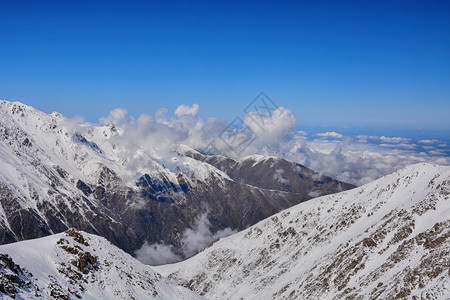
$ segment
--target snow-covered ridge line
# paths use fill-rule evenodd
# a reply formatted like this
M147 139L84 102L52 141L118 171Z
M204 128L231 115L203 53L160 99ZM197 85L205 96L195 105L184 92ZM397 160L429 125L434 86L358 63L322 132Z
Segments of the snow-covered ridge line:
M5 264L0 259L0 286L5 287L5 291L0 291L0 295L13 298L34 299L51 298L70 299L75 298L92 299L201 299L201 297L185 288L175 285L157 273L150 267L143 264L110 243L105 238L70 229L65 232L42 238L0 246L0 255L7 254L10 258L1 256ZM10 280L15 273L20 276L16 280Z
M236 298L255 299L266 297L277 299L324 299L369 296L383 298L419 297L442 299L449 296L450 277L448 273L450 252L450 168L427 164L417 164L381 178L373 182L352 190L317 198L285 210L243 231L218 241L193 258L176 264L156 267L158 271L182 285L187 286L210 299L232 299Z

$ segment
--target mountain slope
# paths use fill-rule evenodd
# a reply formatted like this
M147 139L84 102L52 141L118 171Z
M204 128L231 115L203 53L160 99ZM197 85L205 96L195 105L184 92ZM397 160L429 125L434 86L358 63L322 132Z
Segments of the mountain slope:
M129 253L133 253L145 243L170 244L181 258L187 257L182 250L182 238L184 231L196 229L198 217L206 213L212 233L226 229L241 230L281 210L307 200L321 193L329 193L353 187L330 179L322 188L309 178L303 178L292 173L293 164L283 160L283 166L267 164L261 165L258 172L273 176L279 173L291 174L290 182L306 186L303 190L283 188L279 185L271 186L242 180L244 176L234 179L226 173L232 174L233 168L227 168L224 172L213 164L166 149L158 152L156 147L134 138L132 130L111 124L104 126L92 124L77 124L57 113L47 114L17 102L0 101L0 243L6 243L44 236L60 232L72 227L102 236ZM317 173L308 170L311 176Z
M215 242L202 252L188 260L176 264L157 267L158 271L175 281L198 292L209 299L259 299L263 298L286 299L331 299L335 298L362 299L388 299L408 297L415 299L442 299L450 296L450 176L450 168L424 164L414 165L355 189L314 199L281 212L241 232Z
M201 299L201 297L185 288L174 285L147 266L141 263L108 242L104 238L71 229L66 232L38 239L14 243L0 246L0 296L28 299L39 298L74 299L78 298L89 299Z

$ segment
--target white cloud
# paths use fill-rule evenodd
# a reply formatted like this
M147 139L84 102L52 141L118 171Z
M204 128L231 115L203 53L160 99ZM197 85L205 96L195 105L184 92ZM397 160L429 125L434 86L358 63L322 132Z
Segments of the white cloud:
M378 141L382 143L404 143L402 144L408 143L412 140L411 139L402 137L393 137L379 136L371 135L373 136L363 135L358 135L354 137L360 142L368 142L369 140L374 141Z
M427 150L431 150L436 148L433 146L423 146L422 148Z
M408 144L402 143L400 144L380 144L381 147L400 148L411 149L414 149L416 146L416 144Z
M220 237L221 238L228 236L237 232L230 229L231 228L226 228L213 234L210 230L211 223L209 221L207 217L207 213L203 213L197 220L196 226L192 229L186 229L183 234L182 243L183 251L186 257L190 257L196 254L201 251L207 246L214 240Z
M309 195L307 196L314 197L312 198L317 197L321 195L321 191L317 190L319 191L311 191L307 194Z
M431 144L438 143L439 141L435 139L426 139L422 140L419 140L418 143L425 144Z
M323 133L320 133L316 135L323 138L331 138L342 139L343 137L343 135L336 132L327 132Z
M158 119L163 118L165 114L166 115L168 113L168 109L166 108L161 108L155 113L155 117Z
M141 248L135 251L136 259L143 263L148 265L155 266L166 264L169 264L181 261L182 259L173 252L173 246L164 244L155 244L149 245L147 241L145 241Z
M142 113L137 120L138 126L141 127L147 126L153 121L153 117L151 115Z
M382 136L379 138L382 142L389 143L407 143L411 140L409 138L395 137L388 137Z
M218 238L223 238L238 232L229 228L228 227L213 234L210 229L211 225L210 221L208 219L208 212L201 214L196 220L196 223L193 228L187 228L183 233L181 241L184 258L189 258L206 248L211 242ZM154 266L173 263L183 260L180 256L176 254L172 245L168 245L164 243L149 245L147 241L146 241L141 248L135 251L136 258L143 263Z
M264 145L277 143L293 130L298 121L297 117L288 109L283 107L279 107L275 110L274 110L271 116L267 114L262 114L258 112L249 112L244 118L244 124L248 126L256 135L258 138L256 141L259 145L264 144Z
M284 170L282 169L279 169L275 170L275 172L273 176L273 179L282 184L287 184L288 182L289 181L285 179L282 175L284 172Z
M177 108L175 111L175 115L178 115L176 116L180 117L184 115L190 115L195 117L198 113L199 109L199 105L195 103L192 106L192 107L187 106L183 104L177 107Z
M113 110L112 110L108 116L109 117L103 118L102 117L99 121L105 125L113 124L115 125L119 125L125 122L128 114L128 111L125 109L121 108L117 108Z
M171 114L165 109L161 109L154 116L143 114L137 119L128 115L125 109L114 109L107 118L102 119L103 124L118 123L119 133L104 141L94 140L103 149L108 149L113 144L117 146L115 150L111 150L114 160L121 163L129 182L133 183L136 178L144 173L153 174L166 170L170 170L175 173L180 171L189 176L200 171L192 169L192 164L185 162L186 158L179 157L173 152L181 143L195 149L211 150L216 153L238 158L247 155L255 154L279 156L304 165L323 174L351 183L362 184L397 170L409 164L420 162L430 162L440 164L450 164L450 159L446 152L417 152L417 144L409 143L410 139L399 137L357 135L354 140L332 131L307 136L308 132L298 132L294 129L298 120L290 110L280 107L270 115L253 113L246 115L243 120L258 137L241 153L234 152L219 136L228 123L223 119L210 118L205 121L196 116L197 107L180 106L178 114ZM422 140L421 144L429 146L437 140ZM275 174L277 178L282 181L282 174ZM97 126L91 123L90 128ZM74 126L78 126L75 121Z
M84 118L79 116L74 116L76 117L68 118L58 118L58 125L61 126L65 127L71 132L81 131L80 130L80 128L85 122Z
M432 150L427 152L429 153L429 154L438 156L442 156L446 154L445 151L441 150Z

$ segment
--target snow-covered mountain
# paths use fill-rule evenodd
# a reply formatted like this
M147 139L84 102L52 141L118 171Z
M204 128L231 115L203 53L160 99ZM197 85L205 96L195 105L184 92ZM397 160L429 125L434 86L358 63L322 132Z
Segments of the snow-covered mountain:
M265 157L249 157L236 161L213 155L204 155L186 146L178 145L164 145L164 132L155 131L161 143L151 143L138 139L132 131L117 125L79 124L57 113L47 114L17 102L0 101L0 244L40 237L60 232L72 227L102 236L132 255L143 243L172 245L175 253L181 258L189 256L183 249L183 235L188 230L196 230L203 215L207 214L207 224L212 236L222 230L241 230L281 210L322 194L327 194L354 187L316 173L303 166L280 159ZM240 172L247 168L251 173Z
M19 299L75 299L79 298L88 299L202 299L202 297L183 287L177 286L156 272L150 267L141 263L103 238L91 234L70 229L65 232L37 239L19 242L0 246L0 298Z
M308 190L308 196L315 197L353 188L353 185L335 180L327 176L321 175L297 163L293 163L286 160L271 156L255 155L248 156L243 159L237 160L220 155L206 155L184 146L178 151L184 155L209 164L226 173L234 181L265 189L304 194Z
M241 232L214 242L201 253L180 263L156 267L157 271L181 285L188 287L209 299L394 299L398 298L419 299L450 299L450 168L427 164L416 164L352 190L313 199L285 210Z

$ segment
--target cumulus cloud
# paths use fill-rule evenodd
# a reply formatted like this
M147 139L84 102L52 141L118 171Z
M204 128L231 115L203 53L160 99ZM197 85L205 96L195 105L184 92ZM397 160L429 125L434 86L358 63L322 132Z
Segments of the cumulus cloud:
M360 142L363 142L374 141L382 143L393 143L393 144L397 143L401 143L405 144L410 142L411 140L412 139L401 137L392 137L380 136L370 135L372 136L364 135L358 135L354 137Z
M419 140L418 143L425 144L431 144L438 143L439 141L435 139L422 139L424 140Z
M433 146L422 146L423 149L428 150L432 150L436 148Z
M382 142L389 143L407 143L411 140L409 138L395 137L388 137L382 136L379 138Z
M147 126L153 121L153 117L151 115L143 113L138 117L137 122L138 127L142 127Z
M378 136L374 136L362 135L358 135L354 137L358 140L358 142L366 143L370 140L378 140L381 138Z
M298 121L297 117L288 109L283 107L279 107L273 111L271 115L267 114L263 114L260 112L248 112L244 118L244 124L250 128L255 133L258 138L257 143L266 145L276 143L288 135L294 128Z
M408 144L402 143L400 144L380 144L381 147L400 148L411 149L414 149L416 146L416 144Z
M106 118L101 118L100 121L103 124L107 125L111 124L118 125L125 123L128 113L129 112L125 109L121 108L117 108L113 110L112 110Z
M437 156L442 156L446 154L443 150L432 150L428 152L429 154Z
M195 103L195 104L192 105L192 107L187 106L183 104L177 107L177 108L175 111L175 115L179 116L180 117L184 115L187 115L196 116L199 110L199 105Z
M323 133L320 133L316 135L323 138L331 138L342 139L343 137L343 135L336 132L327 132Z

